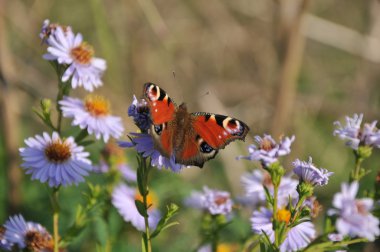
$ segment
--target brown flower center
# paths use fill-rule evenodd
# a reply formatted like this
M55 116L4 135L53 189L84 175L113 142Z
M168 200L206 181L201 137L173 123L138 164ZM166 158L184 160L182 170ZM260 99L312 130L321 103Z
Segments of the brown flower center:
M260 145L260 149L267 151L268 151L272 150L274 146L273 145L271 141L267 138L263 138Z
M85 98L85 102L84 102L86 110L92 115L95 116L101 116L109 114L110 110L110 105L109 103L104 97L96 95L89 95Z
M364 216L367 215L368 215L368 211L364 203L360 200L356 200L356 205L358 213Z
M0 240L2 240L4 236L6 229L4 226L0 226Z
M52 239L50 235L48 234L41 234L40 232L33 230L28 232L27 232L25 236L25 242L27 247L30 251L34 251L37 252L47 248L51 245L51 241Z
M63 142L60 140L55 140L48 145L45 150L45 154L49 161L60 163L67 161L71 156L71 151L70 147L67 143Z
M220 195L216 197L214 201L216 205L217 204L219 206L227 202L229 198L228 196L220 196Z
M94 54L94 50L93 50L92 46L84 42L82 42L79 46L72 49L71 51L71 55L74 59L77 62L81 64L89 64Z

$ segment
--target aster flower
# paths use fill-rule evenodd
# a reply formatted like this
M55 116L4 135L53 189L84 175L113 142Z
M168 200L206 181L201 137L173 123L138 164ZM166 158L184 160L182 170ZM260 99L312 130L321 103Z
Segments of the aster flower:
M291 150L290 147L292 143L295 139L295 135L290 138L288 137L282 138L278 144L270 135L264 134L264 137L256 136L255 137L256 144L250 145L248 149L249 153L249 156L239 156L238 159L244 159L256 161L260 161L264 166L267 166L277 161L278 161L278 157L283 156L289 154Z
M62 77L62 81L65 82L71 78L71 84L74 89L79 86L83 86L87 90L91 92L97 87L101 86L102 84L101 78L106 68L106 61L99 58L93 57L94 53L93 47L84 42L81 34L79 33L75 35L70 28L65 30L60 26L56 26L54 29L50 29L51 34L47 37L46 42L48 45L47 52L43 57L47 60L52 61L56 61L60 64L68 65L68 67L65 71ZM47 21L43 26L42 36L46 36L49 27Z
M122 134L124 130L122 123L122 118L110 115L110 104L104 97L96 95L88 95L84 101L74 98L69 97L65 97L59 102L64 117L73 118L72 125L78 126L82 129L87 129L89 134L94 134L97 140L103 137L104 142L107 142L111 136L115 138L119 138Z
M266 186L273 197L274 193L274 189L272 181L269 173L261 169L257 169L249 173L246 174L241 177L241 181L243 185L245 192L245 197L244 201L253 206L266 203L266 198L265 192L263 186ZM282 177L278 192L278 202L279 206L287 205L289 196L293 199L298 197L298 194L296 190L298 183L298 181L289 177L286 176Z
M291 227L287 234L286 238L280 246L280 252L291 251L297 251L307 246L316 236L316 232L313 223L309 222L302 222L295 226ZM265 233L269 238L272 243L275 241L275 233L273 229L273 224L272 219L273 215L273 211L267 208L262 207L258 210L254 211L251 218L252 229L254 233L259 234ZM285 214L287 210L282 209L280 214L287 217L282 221L286 221L285 219L289 217L290 219L290 212L287 214Z
M37 223L31 222L26 222L22 215L16 215L9 218L9 220L4 224L5 232L4 236L7 241L12 244L17 246L21 249L27 248L31 251L53 251L53 241L52 237L49 233L44 227Z
M32 174L32 180L38 180L43 183L48 182L50 187L64 186L74 184L85 181L83 177L88 175L88 172L92 170L91 161L88 159L89 153L84 151L84 147L78 145L74 142L74 138L70 137L66 139L61 139L58 133L54 132L51 137L48 133L44 132L42 136L38 135L29 138L25 140L27 147L18 149L24 162L21 166L25 169L27 174Z
M151 125L151 121L149 111L149 107L147 106L147 102L143 99L139 101L134 94L132 104L129 106L128 111L128 115L129 117L133 117L133 119L135 123L142 132L147 132Z
M326 169L321 168L317 168L312 162L312 158L310 156L308 162L301 161L298 159L292 163L294 167L293 172L299 177L300 181L302 181L313 185L314 186L318 185L319 186L327 185L329 177L334 173L330 172Z
M134 188L129 187L123 184L121 184L114 188L112 195L112 203L117 209L119 213L123 218L126 222L130 222L137 230L141 231L145 231L145 226L144 217L141 216L136 207L135 203L135 199L141 199L142 198L137 190ZM155 229L160 219L161 215L157 208L157 205L155 201L154 196L150 190L147 200L148 204L152 206L148 210L149 220L149 226L151 229Z
M179 172L184 166L175 162L175 157L168 158L164 156L155 148L152 136L148 134L144 133L130 133L133 137L131 138L131 142L119 141L119 147L129 148L134 147L138 153L141 153L144 158L151 157L151 165L160 169L164 167L169 168L174 172Z
M346 116L346 124L344 127L339 121L333 122L336 127L333 133L336 137L337 136L343 140L346 140L346 145L357 151L359 145L363 145L372 146L379 148L380 146L380 132L376 127L377 121L373 121L371 124L365 123L362 129L361 125L363 118L363 114L354 114L353 117Z
M373 216L370 212L373 207L373 200L369 198L357 199L356 198L359 186L356 180L349 185L344 182L341 187L341 192L334 195L333 202L333 206L337 209L332 209L327 213L339 215L336 222L336 228L339 234L346 235L353 237L362 237L374 242L376 236L380 236L379 221L375 216Z
M207 210L210 214L214 215L221 214L226 215L231 213L233 203L230 197L230 192L209 189L208 187L204 187L202 192L193 192L190 197L185 200L185 204L192 207L200 209Z

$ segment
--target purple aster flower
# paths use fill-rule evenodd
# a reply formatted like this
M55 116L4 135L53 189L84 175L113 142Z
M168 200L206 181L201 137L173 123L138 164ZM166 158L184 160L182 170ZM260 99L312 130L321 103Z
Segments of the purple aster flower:
M143 157L148 158L146 157L151 157L151 165L160 169L164 167L169 168L174 172L179 172L184 166L175 162L175 157L168 158L164 156L156 149L155 150L153 139L151 135L143 133L130 133L133 137L131 138L131 142L119 141L119 147L129 148L134 147L138 153L141 153Z
M316 232L313 223L309 222L302 222L295 226L290 228L286 237L282 244L280 246L280 252L291 251L297 251L307 246L316 236ZM258 210L254 211L251 218L252 229L255 234L261 234L265 233L273 244L275 237L275 233L273 229L272 219L273 215L273 211L267 208L262 207ZM289 214L290 217L290 211Z
M377 121L373 121L371 124L365 123L362 129L361 125L363 118L363 114L354 114L353 117L346 116L346 125L344 126L338 121L334 122L334 124L337 128L335 129L333 135L337 136L343 140L346 140L346 145L356 150L358 149L359 145L373 146L380 149L380 132L376 127Z
M342 234L336 233L331 233L329 234L328 235L328 239L332 241L337 242L342 241L344 237Z
M189 206L200 209L207 210L210 214L214 215L221 214L226 215L231 213L233 203L230 197L230 193L225 191L214 190L204 187L202 192L193 192L190 197L185 200L185 203Z
M88 175L88 172L92 170L91 161L88 159L89 153L84 151L84 147L78 145L74 142L74 138L70 137L66 139L61 139L58 133L54 132L51 137L46 131L42 136L38 135L29 138L25 140L27 147L18 149L24 162L21 166L25 169L27 174L32 174L32 180L36 179L43 183L48 182L50 187L64 186L74 184L85 181L83 177Z
M256 169L250 173L246 174L241 177L241 181L243 185L245 192L247 198L243 200L254 206L266 203L266 198L265 192L263 186L266 186L273 197L274 191L273 184L269 173L265 171L260 169ZM288 203L289 195L292 199L298 197L298 194L296 190L298 184L297 180L285 176L282 177L278 192L278 202L279 206L283 206Z
M147 103L144 99L138 100L137 99L135 95L134 94L132 104L129 106L128 111L128 115L129 117L133 117L133 119L135 123L142 132L147 132L151 125L151 121L150 117L149 108L147 105Z
M336 223L336 228L339 233L343 235L348 235L351 237L356 237L356 236L365 238L371 241L375 241L376 236L380 236L379 221L375 216L373 216L370 212L373 206L373 200L369 198L355 199L358 191L359 185L356 180L349 185L344 182L341 187L341 192L334 194L333 205L336 209L330 209L328 213L331 214L337 214L338 216Z
M9 218L9 220L4 224L5 232L4 236L6 241L7 241L13 245L17 245L21 249L27 248L31 251L53 251L53 241L52 237L49 233L44 227L37 223L31 222L26 222L22 215L16 215Z
M79 99L68 97L64 97L59 103L64 117L73 118L72 125L78 126L82 129L87 129L89 134L94 134L97 140L103 137L104 142L107 142L111 136L117 139L121 136L124 130L122 123L122 118L110 115L110 104L104 97L96 95L88 95L83 102Z
M135 199L142 200L140 195L138 191L134 188L129 187L123 184L121 184L114 188L112 195L112 203L117 209L120 214L126 222L130 222L137 230L141 231L145 231L145 224L144 219L139 213L136 207L135 203ZM147 200L149 205L152 205L148 210L149 219L148 220L150 229L155 229L161 217L161 215L157 208L157 205L155 201L154 196L150 190Z
M259 161L265 166L267 166L277 161L278 161L278 157L283 156L289 154L291 150L290 147L292 143L295 139L295 136L290 137L292 138L286 137L278 143L269 135L264 134L264 137L256 136L255 137L256 144L250 145L248 149L249 153L249 156L239 156L238 159L246 159L250 160Z
M49 35L46 41L49 47L47 49L48 53L43 56L46 60L52 61L56 61L60 64L69 65L62 77L62 81L65 82L71 78L71 84L74 89L79 86L83 86L87 90L91 92L97 87L101 86L102 84L101 78L106 68L106 61L99 58L93 57L94 53L93 47L84 42L81 34L79 32L76 36L70 28L65 30L60 26L58 26L53 30L53 34ZM43 30L47 28L47 23L44 23Z
M312 158L310 156L308 162L301 161L298 159L292 163L294 167L293 172L299 177L300 181L304 182L309 183L315 186L317 185L322 186L327 184L329 178L333 173L334 172L330 172L326 169L321 168L317 168L312 162Z

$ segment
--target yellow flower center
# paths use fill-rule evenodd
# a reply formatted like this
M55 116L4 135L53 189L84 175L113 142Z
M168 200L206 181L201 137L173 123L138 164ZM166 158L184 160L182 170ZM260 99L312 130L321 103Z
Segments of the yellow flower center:
M74 59L77 62L81 64L89 64L94 54L94 51L92 46L84 42L83 42L78 46L76 47L71 50L71 55Z
M68 160L71 156L71 151L70 146L66 143L61 141L61 140L57 140L52 142L46 147L45 152L45 154L49 161L55 162L57 163L61 163Z
M110 110L110 105L108 101L104 97L97 95L88 95L85 99L85 100L84 104L86 109L91 115L96 116L103 116L109 114Z
M290 210L289 212L288 210L284 208L285 209L281 209L277 211L276 216L278 221L282 222L289 223L291 216Z
M235 244L232 244L222 243L220 244L219 244L217 248L217 252L235 252L239 251L239 246Z
M158 204L158 200L154 192L153 191L149 191L149 194L147 196L147 205L153 207L153 208L157 208ZM143 198L141 194L140 194L138 190L137 190L135 194L135 200L139 200L139 201L143 202Z
M29 251L41 251L49 247L50 247L51 243L52 240L50 235L42 235L40 232L36 231L30 231L26 233L25 238L25 242L27 247Z

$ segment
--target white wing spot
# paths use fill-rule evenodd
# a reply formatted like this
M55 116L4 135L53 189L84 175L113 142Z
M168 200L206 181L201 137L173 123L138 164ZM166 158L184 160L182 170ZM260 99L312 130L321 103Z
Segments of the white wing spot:
M221 139L223 137L220 135L218 135L218 138Z
M155 109L155 112L158 112L158 109Z
M158 104L155 102L154 101L153 106L156 106Z

